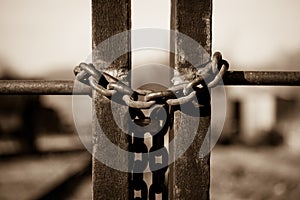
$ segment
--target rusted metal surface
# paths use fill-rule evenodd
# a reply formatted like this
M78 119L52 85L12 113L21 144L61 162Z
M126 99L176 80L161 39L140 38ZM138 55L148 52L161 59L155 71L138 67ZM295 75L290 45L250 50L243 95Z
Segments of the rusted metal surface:
M185 127L181 134L190 134L189 129L197 124L198 128L198 131L196 135L193 139L192 143L183 155L177 159L174 163L170 165L169 180L169 195L170 199L186 200L190 199L209 200L210 169L210 155L203 158L199 158L199 151L204 140L206 134L209 129L211 118L210 116L200 117L199 123L195 124L195 117L187 115L181 112L177 111L174 114L174 126L171 132L171 138L172 140L178 131L184 127ZM174 151L181 149L186 141L179 141L174 144ZM191 139L187 135L185 139Z
M177 30L186 35L187 35L197 41L209 53L211 53L211 42L212 42L211 38L212 36L211 27L212 19L211 21L212 11L212 2L208 0L201 0L203 1L195 0L186 1L182 0L172 0L171 3L172 7L171 8L171 27L173 30Z
M194 139L190 138L193 141L185 153L170 166L169 170L169 199L188 199L209 200L210 170L210 154L201 159L199 156L199 151L203 142L210 125L210 103L208 99L205 106L207 112L204 117L202 111L200 119L197 117L190 116L178 110L174 114L174 124L170 134L170 140L174 139L179 132L179 128L184 130L180 133L190 134L190 127L198 126L197 134ZM196 41L209 53L211 53L211 41L212 2L211 0L193 0L189 1L179 0L171 0L171 28L190 37ZM184 73L190 67L190 63L186 60L195 60L199 59L199 54L191 52L187 52L188 49L184 47L180 38L176 35L171 37L171 50L176 53L170 55L170 64L181 73ZM176 152L183 148L182 146L185 141L175 143L170 151Z
M93 133L94 141L100 141L93 144L93 152L94 156L93 161L93 169L92 173L93 179L93 199L128 199L129 195L129 174L125 172L121 172L105 165L95 158L96 155L104 155L109 156L111 153L101 141L102 134L99 134L101 129L105 131L105 135L110 141L121 149L128 151L128 145L127 134L120 130L115 122L110 105L110 101L105 97L96 92L93 92ZM97 46L104 41L114 35L130 29L131 28L130 7L131 9L130 0L117 0L113 1L109 0L92 0L92 23L93 45L93 63L95 64L112 60L119 48L122 48L123 52L130 48L130 35L124 35L117 45L109 45L97 50ZM130 53L127 53L114 60L108 71L118 72L114 75L118 78L127 74L131 66L130 63L131 60ZM126 106L120 106L113 109L115 114L115 115L125 112ZM126 165L126 158L124 158L124 165ZM114 152L118 155L118 152Z
M118 38L118 44L112 46L110 42L106 43L104 48L97 48L98 45L107 39L115 35L125 31L130 30L131 26L131 5L129 0L117 0L113 1L107 0L93 0L92 3L92 44L94 52L97 49L97 53L93 55L93 62L96 63L104 61L113 61L112 65L110 70L116 70L120 73L126 73L130 69L131 57L131 53L126 53L121 56L117 59L113 59L120 51L125 52L131 46L130 39L130 34L124 34L123 38Z
M106 98L102 98L104 97L95 91L93 94L93 133L94 141L97 141L93 145L93 167L92 171L93 191L93 200L112 199L128 199L129 194L128 173L119 171L108 166L97 160L96 155L98 158L103 156L110 157L112 161L118 157L119 162L124 163L124 165L127 165L126 157L120 157L118 152L111 152L107 145L104 141L103 137L107 137L111 143L119 147L120 151L124 150L128 151L128 145L127 134L122 131L116 123L115 116L113 115L121 116L127 108L126 106L117 105L117 107L114 107L114 115L112 114L112 110L110 106L110 101ZM99 134L102 130L104 134Z
M246 72L240 71L230 71L225 74L224 80L224 84L227 85L241 85L239 86L246 85L254 85L261 86L265 85L274 86L300 86L300 70L299 72L279 71L244 71Z
M76 87L74 88L77 90L73 91L73 89L74 81L70 80L0 80L0 94L4 95L5 94L9 94L24 95L28 94L47 95L63 95L82 94L84 95L92 93L90 87L83 84Z
M200 0L192 0L188 1L180 0L171 0L171 29L188 36L200 44L204 48L207 53L211 54L211 42L212 34L211 29L212 19L211 21L212 13L212 2L208 0L198 1ZM171 52L182 53L176 56L172 53L170 57L170 65L180 72L190 65L190 63L182 61L183 57L186 61L189 60L199 60L198 54L194 54L190 52L186 52L190 49L187 48L188 44L178 42L183 38L178 38L177 34L171 34L171 41L170 46ZM184 57L180 56L184 55Z

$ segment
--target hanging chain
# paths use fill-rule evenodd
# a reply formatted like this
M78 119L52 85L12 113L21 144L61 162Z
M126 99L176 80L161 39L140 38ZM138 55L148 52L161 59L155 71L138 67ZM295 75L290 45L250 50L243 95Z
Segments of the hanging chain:
M131 152L128 157L129 177L129 199L132 200L155 200L157 195L161 195L161 199L168 200L168 192L166 182L166 173L168 169L168 164L169 158L168 151L164 144L164 139L166 135L173 123L173 112L177 109L176 106L188 103L192 103L197 108L204 107L198 103L197 92L201 88L207 89L206 80L207 76L206 72L192 70L190 74L182 75L188 77L193 77L192 80L185 81L191 78L186 78L178 77L182 80L178 84L169 88L164 91L138 90L134 90L124 83L106 72L97 70L93 64L82 63L74 69L74 72L80 82L91 86L92 88L103 96L111 100L128 106L131 120L140 128L129 126L128 135L129 151ZM211 65L222 63L222 65L228 63L223 60L221 54L218 52L213 55L213 60L203 65ZM152 174L152 184L148 187L144 179L144 171L149 167ZM148 148L144 140L147 133L151 133L152 142L152 146ZM143 112L146 108L150 114L148 117ZM114 94L119 98L111 98ZM136 195L139 191L140 195Z
M169 110L169 106L165 105L161 107L157 107L152 111L150 115L151 119L156 120L162 123L161 131L157 132L151 132L152 136L152 147L150 148L149 159L149 166L152 173L152 184L149 189L149 200L156 200L156 194L161 194L163 200L168 200L168 192L165 179L165 174L168 168L168 151L164 144L164 138L167 133L171 123L171 120ZM162 113L167 113L166 119L163 119L164 114ZM158 159L161 159L161 161L157 162Z
M128 137L130 154L129 155L129 200L136 200L140 199L147 200L147 199L154 200L157 195L161 194L163 200L168 200L168 192L166 184L165 175L168 168L168 151L164 144L164 138L168 131L171 124L170 107L166 104L164 105L158 105L149 111L150 113L149 117L146 117L140 109L133 108L129 108L130 117L133 118L134 123L144 128L138 129L129 126L129 132ZM148 165L152 174L152 183L149 188L149 194L148 191L148 187L144 179L144 175L142 172L146 170ZM150 133L152 140L152 146L149 151L147 146L144 142L145 134ZM136 197L135 192L140 192L140 196Z
M148 165L148 148L144 142L144 134L143 130L137 130L130 126L128 131L129 151L130 151L128 164L129 172L129 200L147 200L148 196L148 188L146 183L144 180L144 174L141 172L145 171ZM144 114L141 110L134 108L129 108L130 118L134 119L135 123L143 127L149 124L149 118L146 118ZM140 191L141 194L140 197L135 197L135 191ZM139 153L141 158L137 158ZM140 173L133 173L138 172Z

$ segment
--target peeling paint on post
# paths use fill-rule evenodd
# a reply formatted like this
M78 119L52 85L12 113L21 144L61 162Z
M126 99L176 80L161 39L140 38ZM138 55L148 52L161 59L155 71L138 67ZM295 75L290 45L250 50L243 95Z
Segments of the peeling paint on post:
M103 41L114 35L130 29L131 27L130 10L130 0L117 0L113 1L107 0L92 0L92 16L93 50ZM128 151L128 146L127 135L119 129L117 125L115 124L110 105L110 101L93 91L93 106L94 110L93 115L93 133L94 141L96 141L93 146L93 154L110 155L108 151L100 141L103 136L99 136L100 128L104 131L107 138L113 143L122 149ZM129 194L128 179L128 173L115 170L101 163L101 162L94 158L93 161L93 171L92 175L93 185L93 199L128 199ZM112 66L107 70L116 72L115 76L119 77L127 74L130 67L130 52L120 57L112 63ZM130 49L130 36L128 35L122 38L123 44L120 44L119 48L126 48ZM114 56L115 49L108 46L107 49L103 49L103 53L107 54L108 57ZM122 112L123 107L113 109L115 113ZM93 62L100 62L99 58L93 54Z
M169 199L188 199L209 200L210 170L210 154L203 158L199 158L199 151L209 128L211 119L210 114L210 103L208 100L206 107L206 113L201 111L200 121L194 117L185 114L179 111L175 111L174 116L174 125L169 137L171 141L177 133L182 124L187 127L185 132L189 133L188 127L198 124L198 130L193 142L186 152L170 166L169 177ZM212 8L212 0L192 0L188 1L182 0L171 0L171 29L189 36L202 45L203 48L211 55L211 30ZM196 55L185 55L184 49L181 47L181 43L176 36L171 36L171 48L176 53L171 55L170 63L177 71L184 73L185 68L188 68L190 64L182 59L179 55L184 56L198 56ZM177 142L172 151L176 152L176 149L180 149L181 143ZM181 119L185 119L184 121L180 123Z

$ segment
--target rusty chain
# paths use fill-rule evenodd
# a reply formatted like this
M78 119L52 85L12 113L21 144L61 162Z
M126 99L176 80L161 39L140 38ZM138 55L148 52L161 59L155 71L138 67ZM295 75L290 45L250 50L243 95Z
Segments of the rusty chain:
M89 85L95 90L104 96L111 99L114 94L119 93L122 98L123 103L132 108L145 109L149 108L155 105L156 103L161 104L165 103L171 106L176 106L190 102L196 103L195 99L197 95L196 91L193 91L193 88L198 87L198 88L207 87L205 82L206 74L203 75L202 71L197 72L193 74L185 75L194 77L192 80L188 81L185 80L178 84L166 89L165 91L158 91L142 90L134 90L128 86L128 85L114 77L108 73L103 71L97 70L93 64L82 63L74 69L74 73L79 81ZM220 59L216 61L219 62L222 57L220 53L216 52L212 58ZM214 63L211 61L204 64L204 65L208 65ZM137 96L140 96L142 100L138 100Z
M131 153L128 158L129 180L129 199L134 200L155 200L157 195L161 195L161 199L168 200L168 190L167 186L166 173L168 169L169 153L164 144L164 137L168 132L173 123L175 106L190 103L196 108L202 107L197 98L199 89L203 88L207 89L206 79L207 75L201 71L193 71L194 74L187 74L186 77L193 77L191 81L185 78L177 84L163 91L155 91L139 89L135 91L125 83L106 72L97 70L93 64L82 63L74 69L74 73L79 81L90 86L103 96L113 101L127 105L130 117L129 119L139 126L129 126L128 133L128 148ZM152 174L152 182L149 186L149 191L147 184L144 179L144 173L148 166ZM213 57L212 61L204 64L213 66L216 63L221 63L222 58L218 52ZM152 140L152 146L148 148L144 141L145 134L150 133ZM148 109L149 116L145 116L145 110L141 109ZM111 98L117 93L117 98ZM141 195L136 195L138 191Z
M129 111L134 122L142 127L141 129L130 127L128 132L129 150L134 154L129 154L129 163L129 199L132 200L148 200L146 199L154 200L157 195L161 194L163 200L168 200L168 194L165 177L165 174L168 168L168 151L164 144L164 137L168 131L173 119L170 114L169 106L165 105L161 106L157 105L149 111L150 113L148 118L139 109L133 108L129 108ZM142 172L146 170L148 165L152 174L152 182L149 188L144 180L144 175ZM144 142L144 136L149 132L152 137L152 147L148 150L147 146ZM153 123L157 127L155 128L150 127ZM161 158L161 161L157 161L157 158ZM139 192L139 197L135 194Z
M168 157L169 157L167 148L164 145L164 136L167 134L169 127L172 123L171 121L172 119L169 112L168 105L163 106L154 108L151 112L150 117L153 120L158 120L158 121L162 120L162 125L161 129L157 132L149 132L153 135L152 140L152 147L150 148L149 161L149 167L152 172L152 183L149 189L149 200L156 200L156 194L161 194L163 200L168 200L168 192L166 184L165 175L167 171L168 167ZM166 119L163 119L163 112L167 113ZM157 162L156 158L161 158L161 162Z

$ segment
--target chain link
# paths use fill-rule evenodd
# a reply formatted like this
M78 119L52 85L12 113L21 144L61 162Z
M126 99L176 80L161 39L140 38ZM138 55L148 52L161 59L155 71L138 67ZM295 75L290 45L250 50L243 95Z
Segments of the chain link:
M134 90L119 80L112 76L107 73L96 70L94 66L91 64L80 63L79 68L81 71L78 72L78 68L75 68L74 71L77 76L77 79L82 83L90 85L91 87L102 95L110 99L115 93L121 94L123 102L128 106L134 108L142 109L146 109L151 107L156 104L162 104L166 103L172 106L174 106L186 103L194 99L197 93L193 92L190 92L191 88L195 86L197 82L193 81L189 83L183 83L169 88L165 91L154 92L150 90ZM143 102L134 98L138 95L142 95L144 98ZM185 96L178 98L176 94L181 92L184 91ZM101 80L105 84L100 84ZM110 78L110 82L106 80Z
M161 106L157 106L148 111L150 112L149 117L146 117L140 109L133 108L129 108L130 117L136 124L142 127L147 127L153 124L156 128L143 129L129 128L129 151L132 152L129 156L129 164L130 178L129 182L130 186L129 189L130 191L129 200L148 199L148 194L150 199L155 199L156 194L161 194L163 200L168 199L168 192L165 179L165 174L168 168L168 151L164 144L164 138L168 131L171 124L170 106L166 104ZM152 174L152 182L149 186L149 193L148 191L148 187L144 179L144 175L142 172L146 170L148 165ZM144 135L149 132L152 136L152 145L149 151L146 144L144 142ZM134 193L140 191L141 195L137 197ZM156 160L161 159L161 162ZM142 154L139 157L138 154Z
M168 193L165 178L165 174L168 168L168 151L164 144L164 138L168 131L170 124L170 120L171 120L169 112L169 106L164 105L163 107L157 107L151 112L150 117L156 120L162 120L163 122L161 129L159 132L154 134L152 140L152 147L150 148L149 161L149 167L152 172L152 183L149 189L149 200L156 200L156 194L161 194L163 200L168 200ZM162 116L164 115L161 113L167 113L166 119L163 121ZM161 162L157 162L158 158L161 158Z
M128 157L129 181L129 200L148 200L146 199L155 200L157 195L161 195L163 200L168 200L168 192L166 184L166 173L168 169L169 154L167 149L164 144L164 138L173 124L175 106L190 103L197 109L203 106L198 103L197 92L203 88L207 90L207 86L205 81L206 75L201 72L194 74L192 80L188 81L184 80L178 84L169 88L164 91L155 92L150 90L134 90L124 83L113 76L106 72L97 70L93 64L82 63L74 69L77 80L90 86L99 93L110 100L127 105L129 108L129 118L138 126L129 126L128 135L129 151L131 152ZM152 174L152 183L149 188L144 180L144 171L149 167ZM144 141L145 133L150 133L152 137L152 145L149 150ZM222 56L219 52L214 54L212 62L208 62L203 65L219 63ZM146 117L142 109L146 109L150 112L149 117ZM142 195L136 196L135 192L140 192ZM116 98L112 98L115 94Z
M75 67L74 72L80 82L90 85L91 87L102 95L110 99L114 95L117 93L120 94L121 99L115 101L122 101L128 106L134 108L142 109L146 109L151 107L156 104L162 104L166 103L172 106L176 106L187 103L193 101L194 105L197 94L192 89L196 87L200 88L207 87L205 80L207 75L203 71L196 72L196 74L192 75L193 79L189 81L184 80L180 83L167 89L167 90L158 92L154 92L150 90L134 90L120 80L115 77L104 71L97 70L93 64L80 63L80 66ZM219 52L215 52L211 61L205 62L202 66L212 65L227 62L222 59L222 54ZM136 98L137 95L141 95L145 98L141 101Z
M141 199L143 200L147 200L148 196L148 188L146 182L142 179L144 179L144 175L142 172L147 168L148 164L148 149L144 141L144 134L143 130L137 130L132 127L130 127L128 132L129 150L131 152L129 155L128 167L130 172L129 175L129 200L137 200ZM138 124L142 126L146 126L150 121L146 118L144 114L141 110L134 108L129 108L130 117ZM135 197L135 191L141 191L141 197ZM141 154L140 159L136 159L138 154ZM140 173L133 173L138 172Z
M149 108L155 104L157 102L153 101L146 102L144 101L136 101L132 99L129 95L124 95L123 98L122 98L125 103L130 107L141 109L144 109Z

